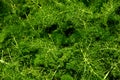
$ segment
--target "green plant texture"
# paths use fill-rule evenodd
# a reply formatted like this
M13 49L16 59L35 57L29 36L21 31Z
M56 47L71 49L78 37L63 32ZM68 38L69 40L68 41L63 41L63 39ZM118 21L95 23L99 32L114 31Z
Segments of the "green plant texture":
M0 80L120 80L120 0L0 0Z

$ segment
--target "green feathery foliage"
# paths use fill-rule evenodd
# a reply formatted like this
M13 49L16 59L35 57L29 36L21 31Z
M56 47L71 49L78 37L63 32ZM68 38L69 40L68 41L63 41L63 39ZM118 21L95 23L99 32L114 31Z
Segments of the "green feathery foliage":
M120 20L120 0L1 0L0 3L0 80L119 80L120 78Z

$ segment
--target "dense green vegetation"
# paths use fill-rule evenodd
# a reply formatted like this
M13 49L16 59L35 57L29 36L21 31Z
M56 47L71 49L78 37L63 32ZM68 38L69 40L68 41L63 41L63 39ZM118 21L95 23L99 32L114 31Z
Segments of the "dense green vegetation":
M120 0L0 0L0 80L120 80Z

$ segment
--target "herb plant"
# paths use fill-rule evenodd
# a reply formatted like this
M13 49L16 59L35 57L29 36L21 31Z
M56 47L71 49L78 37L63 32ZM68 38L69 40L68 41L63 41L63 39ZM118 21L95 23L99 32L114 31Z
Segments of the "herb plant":
M0 80L120 80L120 0L1 0L0 3Z

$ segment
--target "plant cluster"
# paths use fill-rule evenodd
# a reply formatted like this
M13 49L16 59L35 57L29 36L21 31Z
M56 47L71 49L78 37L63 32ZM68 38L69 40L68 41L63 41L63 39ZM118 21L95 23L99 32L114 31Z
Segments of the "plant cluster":
M1 0L0 3L0 79L3 80L119 80L120 78L120 20L120 0L61 0L5 0Z

